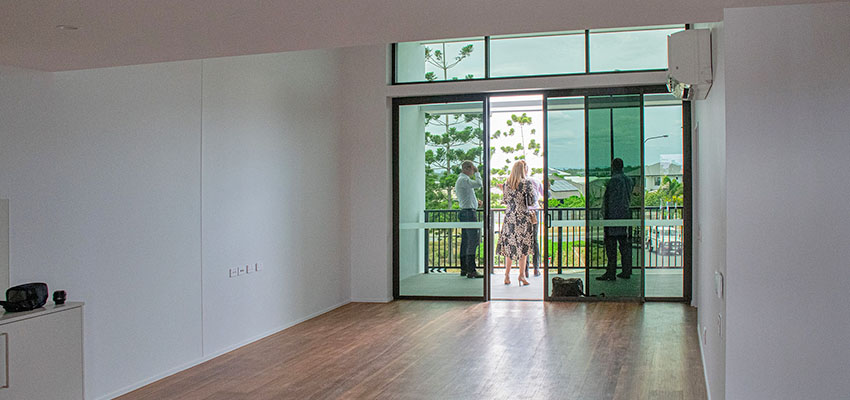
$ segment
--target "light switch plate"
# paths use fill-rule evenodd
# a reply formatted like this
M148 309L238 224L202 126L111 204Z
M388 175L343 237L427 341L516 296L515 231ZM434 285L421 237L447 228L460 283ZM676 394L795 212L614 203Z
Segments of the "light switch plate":
M239 266L238 269L238 275L242 275L247 273L247 266Z
M254 269L254 267L250 265L245 265L246 273L251 274L249 273L255 272Z
M261 263L256 263L255 266L255 271L261 271L263 268L263 264Z
M234 277L238 276L238 267L234 267L229 269L229 277Z
M718 271L715 271L715 289L717 297L722 300L724 295L724 277L722 273Z

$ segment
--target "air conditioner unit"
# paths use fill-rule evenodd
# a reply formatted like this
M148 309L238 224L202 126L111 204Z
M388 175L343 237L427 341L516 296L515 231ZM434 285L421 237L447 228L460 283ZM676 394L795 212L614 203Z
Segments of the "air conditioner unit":
M712 83L711 38L710 29L692 29L674 33L668 37L668 68L667 85L672 94L678 98L685 100L702 100L706 98Z

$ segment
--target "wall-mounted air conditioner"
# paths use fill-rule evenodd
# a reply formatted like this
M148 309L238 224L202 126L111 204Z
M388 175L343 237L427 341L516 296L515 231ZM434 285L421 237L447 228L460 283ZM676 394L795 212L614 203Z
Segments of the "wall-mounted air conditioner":
M668 37L668 87L675 96L684 100L702 100L706 98L712 83L711 38L710 29L692 29L674 33Z

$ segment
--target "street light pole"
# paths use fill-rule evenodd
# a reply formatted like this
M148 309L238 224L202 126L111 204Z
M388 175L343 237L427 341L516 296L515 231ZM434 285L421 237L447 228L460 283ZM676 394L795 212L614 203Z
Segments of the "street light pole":
M644 140L644 144L648 141L653 139L666 138L670 136L667 134L663 135L655 136L647 138Z

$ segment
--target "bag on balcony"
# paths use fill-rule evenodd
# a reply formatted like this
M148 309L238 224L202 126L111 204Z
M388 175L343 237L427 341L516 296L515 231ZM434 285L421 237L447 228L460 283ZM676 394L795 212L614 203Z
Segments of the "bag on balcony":
M560 277L554 277L552 280L552 297L576 297L585 296L583 289L583 281L579 278L572 278L564 279Z

